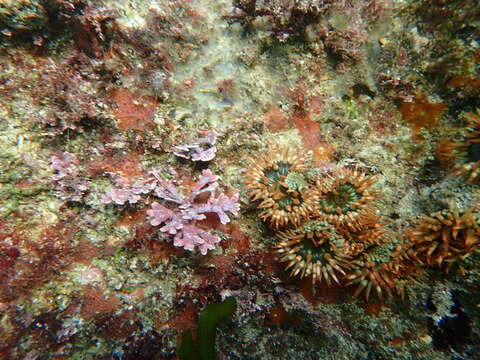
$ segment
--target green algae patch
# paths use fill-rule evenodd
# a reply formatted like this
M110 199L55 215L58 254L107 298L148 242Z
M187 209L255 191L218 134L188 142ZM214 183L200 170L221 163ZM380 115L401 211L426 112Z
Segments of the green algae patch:
M215 347L216 330L219 322L231 316L236 311L236 300L232 296L220 303L207 305L205 309L199 314L199 323L197 337L196 341L193 340L192 335L190 331L185 331L182 335L182 341L178 351L179 357L183 360L216 360L217 358Z

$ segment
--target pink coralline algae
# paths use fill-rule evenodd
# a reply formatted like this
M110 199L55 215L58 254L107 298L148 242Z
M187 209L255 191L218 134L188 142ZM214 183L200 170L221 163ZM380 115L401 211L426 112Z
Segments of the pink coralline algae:
M72 178L77 176L78 174L77 166L79 162L75 155L67 152L63 152L58 156L51 156L51 168L54 172L54 175L50 178L55 181L59 181L66 178Z
M156 180L153 178L145 180L138 180L132 185L127 184L122 177L118 176L113 173L109 174L114 178L117 188L108 189L101 199L101 202L106 204L113 203L120 205L124 205L126 203L134 204L141 200L141 194L147 194L156 188Z
M123 178L111 173L116 186L106 191L100 199L105 204L113 203L119 205L134 204L143 199L142 195L147 195L144 202L149 203L154 196L158 200L151 203L151 207L147 212L152 226L161 226L159 231L169 237L173 238L174 245L192 251L197 247L203 256L210 250L214 249L215 245L222 240L217 236L197 227L196 222L206 219L205 213L216 214L223 225L230 222L229 214L237 215L239 210L238 193L231 196L218 192L218 177L213 174L211 170L204 170L199 178L185 195L183 186L180 191L175 180L166 180L161 177L156 169L152 169L147 179L139 180L132 184L126 183ZM176 173L172 172L173 178L176 179Z
M86 184L80 179L78 167L79 161L75 155L67 152L63 152L57 156L55 155L50 158L50 167L53 173L50 180L55 183L55 188L60 191L65 199L69 199L73 201L80 201L87 188Z
M128 201L131 205L137 202L142 198L136 194L130 189L109 189L104 195L101 199L102 202L106 204L110 203L114 203L120 205L124 205Z
M215 157L217 149L215 145L220 134L214 131L209 132L203 137L198 138L194 143L176 146L175 149L174 154L179 157L190 159L194 161L210 161Z
M155 190L156 196L166 202L175 204L173 208L168 208L157 202L153 202L151 208L147 213L150 218L151 225L156 226L163 225L159 230L163 233L173 237L174 245L192 251L197 247L203 256L210 250L214 249L215 245L220 242L220 238L196 226L196 222L206 218L205 213L213 213L217 214L221 223L226 225L230 220L227 212L237 216L239 208L238 193L230 197L224 194L217 194L218 183L217 178L210 170L204 170L202 174L191 191L189 197L184 197L177 189L173 182L161 179L155 171L153 173L157 181L157 186ZM209 193L209 198L205 201L200 199L199 195Z

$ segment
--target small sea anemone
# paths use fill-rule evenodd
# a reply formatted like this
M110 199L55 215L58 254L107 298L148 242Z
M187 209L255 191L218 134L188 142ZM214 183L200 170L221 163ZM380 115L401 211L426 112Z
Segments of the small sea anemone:
M353 295L356 297L363 293L368 302L372 289L379 299L383 300L386 294L389 298L394 292L403 297L404 293L402 282L396 281L402 276L403 270L403 262L407 255L402 245L394 246L391 243L378 246L372 246L366 251L362 252L359 256L353 263L354 272L345 277L350 282L346 285L357 285Z
M409 233L410 240L413 244L412 248L414 255L424 263L428 265L434 265L444 268L445 272L448 272L454 264L458 265L460 273L464 275L465 271L461 262L471 255L480 248L480 218L476 208L470 208L465 211L460 210L457 206L450 210L445 209L435 213L431 216L423 215L419 221L419 225Z
M277 229L282 226L291 225L298 226L302 220L307 218L312 210L316 200L315 192L309 189L308 184L304 176L307 169L307 159L305 155L299 152L293 153L287 149L280 149L276 145L274 149L268 152L258 159L252 160L253 164L247 171L245 175L246 179L245 182L248 195L251 201L259 201L258 208L262 209L259 215L260 218L268 223L273 227Z
M343 238L336 233L334 228L325 223L317 222L309 222L300 229L283 231L277 234L281 240L277 246L277 251L281 257L279 261L287 263L286 269L290 269L291 276L299 276L300 278L311 277L313 283L324 280L329 286L332 281L339 283L338 274L345 275L345 270L349 268L349 259L345 254L343 250L344 242Z
M454 169L454 175L463 175L467 176L467 182L472 183L480 178L480 109L476 114L472 113L468 113L464 115L467 122L466 126L463 130L463 141L454 142L444 139L440 141L437 152L437 156L439 160L445 163L453 165Z
M380 245L384 243L387 232L384 227L379 221L380 217L373 215L368 215L363 220L361 228L353 229L344 227L340 227L336 230L345 237L345 253L352 257L356 257L358 255L371 245Z
M371 204L376 198L379 191L370 189L376 180L376 176L367 176L356 169L346 168L338 168L328 177L323 177L316 182L316 188L319 193L319 199L316 204L315 213L317 217L337 226L345 226L351 229L360 229L363 224L374 215L374 209Z

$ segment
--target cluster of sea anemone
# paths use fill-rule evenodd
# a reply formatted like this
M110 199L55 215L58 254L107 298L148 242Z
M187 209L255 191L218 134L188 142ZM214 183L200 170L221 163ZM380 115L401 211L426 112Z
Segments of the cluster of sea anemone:
M367 301L373 293L380 299L396 294L404 297L406 284L413 281L415 274L425 266L441 267L446 273L454 266L461 274L465 274L464 264L472 254L480 249L480 216L476 207L462 210L457 207L440 211L430 216L422 215L414 228L408 230L405 237L402 231L389 231L374 204L380 195L380 191L374 188L378 175L370 175L355 167L340 167L323 171L311 167L308 156L300 151L295 152L275 146L272 150L254 160L245 175L245 186L247 194L251 201L256 203L260 211L259 216L274 233L277 240L275 248L279 260L292 277L309 278L314 283L323 282L330 286L354 286L353 296L363 295ZM467 137L470 148L452 145L452 149L457 149L454 154L475 154L480 143L478 139L480 116L469 117L471 121ZM471 169L480 167L480 159L475 165L470 167L469 178L474 179L478 171ZM464 165L455 170L460 173L466 172L467 167Z
M441 268L447 273L454 267L460 274L465 275L465 265L471 256L480 250L480 217L478 203L477 205L464 209L454 205L430 215L422 215L418 221L418 225L408 234L412 245L411 253L425 265ZM480 179L480 109L475 113L464 113L463 118L464 122L463 126L452 131L449 139L440 139L436 154L439 161L451 169L453 175L466 177L466 181L471 184L478 183Z
M384 227L374 204L380 192L372 187L376 184L376 175L369 175L363 172L357 167L340 167L323 172L310 166L308 156L302 153L276 147L256 160L245 175L245 187L250 200L256 203L260 210L259 217L274 231L278 241L275 247L280 262L284 263L291 276L302 278L310 278L314 284L323 281L328 285L347 286L356 286L354 296L364 294L367 301L373 291L380 299L395 292L403 294L403 289L398 285L403 275L410 273L401 267L408 263L407 246L393 244L397 241Z

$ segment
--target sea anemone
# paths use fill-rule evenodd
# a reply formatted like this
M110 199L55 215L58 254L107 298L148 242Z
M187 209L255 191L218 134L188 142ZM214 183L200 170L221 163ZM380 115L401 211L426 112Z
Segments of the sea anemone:
M442 268L448 273L451 268L454 264L458 265L459 270L462 275L466 272L461 262L471 255L480 248L480 218L476 208L472 207L463 211L456 206L449 210L445 209L437 212L431 216L423 215L419 220L419 225L409 233L410 239L413 244L412 248L414 255L427 265L435 265Z
M293 153L287 149L280 149L276 145L275 148L258 159L252 160L253 164L247 171L245 175L245 186L249 197L251 201L259 201L258 207L262 210L259 215L260 218L268 223L273 227L277 229L282 226L292 225L297 226L308 217L313 208L317 199L315 191L310 189L304 175L307 169L307 159L304 154L297 152Z
M360 172L355 168L338 168L327 177L323 177L317 180L316 185L316 189L319 194L319 199L316 204L315 212L315 216L337 226L345 226L350 229L361 229L362 225L374 216L374 209L371 204L376 198L379 191L371 189L376 180L376 176L368 176Z
M349 281L347 285L352 285L357 286L353 295L356 297L363 293L366 300L368 301L373 290L379 299L383 300L385 296L391 297L394 292L403 297L404 295L403 283L397 280L403 275L404 261L407 256L404 247L401 245L394 246L391 243L378 246L372 246L367 250L361 253L357 259L353 261L354 272L345 277Z
M354 229L346 227L338 227L337 231L345 238L345 253L352 257L355 257L361 253L370 246L375 245L379 245L385 242L387 232L384 227L380 222L380 216L370 215L364 217L361 227Z
M480 109L477 113L478 114L470 113L463 115L467 122L466 126L462 131L463 140L461 141L454 142L444 139L440 141L437 152L437 156L439 160L445 163L453 165L454 171L454 175L463 175L467 176L467 182L472 183L480 178Z
M280 262L287 262L286 269L290 269L291 276L310 277L313 283L324 280L329 286L333 281L339 284L338 275L346 275L345 270L349 268L349 258L344 252L344 240L342 236L338 235L333 227L328 224L323 222L314 221L307 223L300 228L295 230L287 230L283 232L278 232L278 236L281 240L277 246L277 251L280 256Z

